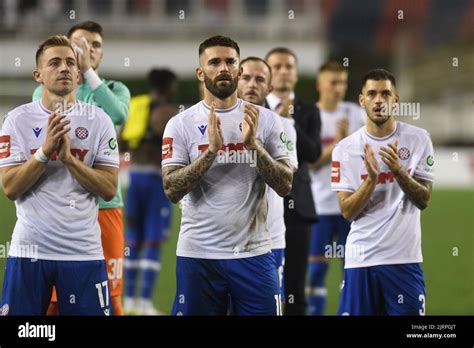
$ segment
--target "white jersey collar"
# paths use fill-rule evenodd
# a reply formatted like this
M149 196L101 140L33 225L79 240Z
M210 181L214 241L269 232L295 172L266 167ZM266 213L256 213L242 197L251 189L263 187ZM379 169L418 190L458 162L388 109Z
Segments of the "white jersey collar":
M367 130L367 126L364 127L364 131L366 135L372 139L376 140L377 141L382 141L386 140L390 138L395 134L397 133L399 126L399 122L396 122L396 126L394 130L388 135L384 137L376 137L370 134L369 133Z

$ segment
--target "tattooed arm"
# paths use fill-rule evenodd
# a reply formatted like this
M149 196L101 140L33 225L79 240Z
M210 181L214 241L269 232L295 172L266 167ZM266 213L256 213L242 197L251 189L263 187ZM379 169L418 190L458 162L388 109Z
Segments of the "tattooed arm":
M401 169L394 173L394 176L398 183L400 187L404 192L412 203L421 210L426 209L431 196L432 186L432 182L427 180L417 179L409 175L409 174L405 168L399 168Z
M208 149L200 155L194 162L184 167L175 165L163 167L162 171L164 190L167 197L174 203L178 202L197 185L203 176L211 166L217 156L217 153L213 153Z
M258 145L250 149L257 152L257 171L264 180L279 196L283 197L289 194L292 188L293 170L288 160L274 160L262 146Z
M185 167L173 165L167 166L162 168L162 173L164 189L166 196L174 203L178 202L188 193L195 188L201 179L211 166L223 144L223 136L221 128L221 123L215 112L215 103L212 103L210 112L208 118L208 129L209 145L208 149L201 154L195 161Z
M258 125L259 111L254 105L247 103L244 107L244 117L242 126L243 140L248 151L256 151L257 155L257 171L264 180L279 196L283 197L289 194L292 188L293 170L288 160L282 160L278 161L273 159L270 155L256 140L256 132Z

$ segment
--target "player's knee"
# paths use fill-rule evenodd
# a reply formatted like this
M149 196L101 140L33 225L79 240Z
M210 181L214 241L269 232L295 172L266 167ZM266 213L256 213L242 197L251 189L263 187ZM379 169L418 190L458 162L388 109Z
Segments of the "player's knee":
M327 261L314 261L309 263L309 272L310 284L313 286L319 286L323 285L325 276L327 272L328 266L328 265Z

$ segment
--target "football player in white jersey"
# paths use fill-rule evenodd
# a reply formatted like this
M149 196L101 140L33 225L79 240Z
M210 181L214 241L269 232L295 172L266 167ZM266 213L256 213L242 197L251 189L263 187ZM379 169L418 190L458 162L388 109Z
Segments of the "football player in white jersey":
M6 267L1 304L1 313L12 315L45 315L50 301L53 286L57 288L59 315L109 315L111 311L106 269L101 242L100 229L97 221L98 209L98 196L110 201L116 193L119 161L115 131L110 117L98 107L76 101L75 93L79 73L75 54L70 42L65 36L52 36L41 44L36 54L35 80L44 84L41 100L19 106L5 115L0 133L0 167L4 192L16 205L17 217Z
M365 124L365 111L357 104L344 101L347 88L348 72L346 68L336 61L330 61L325 63L319 68L316 79L317 87L319 94L319 99L316 105L320 109L321 123L321 138L323 150L319 159L310 165L311 187L316 208L318 212L319 221L313 225L312 230L308 272L309 287L308 310L308 315L323 315L326 303L327 291L324 283L328 268L328 259L332 257L338 257L343 259L343 250L350 227L349 222L343 218L338 205L337 194L331 190L331 168L330 164L332 151L336 143Z
M339 309L340 315L425 315L425 289L422 267L420 211L427 207L430 199L433 179L433 145L426 130L396 120L394 114L400 99L396 90L395 79L391 73L381 68L367 72L364 78L359 102L367 112L367 125L338 143L332 152L332 189L337 192L341 211L344 217L352 222L345 250L345 265L344 280Z
M266 97L272 90L271 82L272 77L271 70L265 60L257 57L247 57L241 61L240 65L242 70L238 85L238 93L240 98L254 104L266 107ZM272 188L268 188L267 194L268 206L267 225L271 237L272 247L272 252L275 258L279 276L281 293L283 304L285 301L283 284L284 270L285 234L284 209L284 200ZM298 166L296 148L296 131L294 127L294 119L280 116L286 137L286 146L289 158L294 172Z
M285 135L280 119L268 109L248 103L237 97L237 86L240 73L240 50L236 42L227 37L215 36L203 41L199 48L199 66L196 70L197 78L204 83L204 100L172 118L167 124L163 138L162 162L164 187L167 197L173 202L181 201L182 217L177 249L177 288L173 311L177 315L226 315L229 296L233 305L231 312L237 315L281 315L280 289L277 270L271 250L271 242L266 222L267 210L266 186L272 187L281 197L290 193L293 173L286 150Z

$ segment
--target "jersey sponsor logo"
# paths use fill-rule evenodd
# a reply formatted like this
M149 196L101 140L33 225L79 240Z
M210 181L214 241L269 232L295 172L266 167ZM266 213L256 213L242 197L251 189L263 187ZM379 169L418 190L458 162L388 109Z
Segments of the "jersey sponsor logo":
M77 127L75 130L75 134L77 138L81 140L85 140L88 136L89 135L89 131L86 128L82 127ZM110 146L110 141L109 144Z
M388 172L380 172L378 176L377 183L375 184L386 184L387 182L392 183L394 182L394 176L392 172L390 171ZM362 174L361 177L361 179L365 181L367 179L368 175L369 174ZM411 168L410 167L407 171L410 175L411 171Z
M207 125L202 125L198 126L198 128L202 135L204 135L205 132L207 128Z
M32 129L34 130L33 131L36 137L37 138L38 138L42 130L42 128L36 127Z
M224 152L239 151L245 151L246 149L245 144L243 143L231 143L227 144L223 144L220 150L218 150ZM204 152L209 146L209 144L201 144L197 146L200 153Z
M0 136L0 159L2 159L10 157L10 151L11 145L10 136L8 135L3 135L5 136Z
M288 140L286 144L288 152L289 151L293 151L294 149L294 143L290 140Z
M398 155L401 160L407 160L410 156L410 152L408 148L404 147L403 147L398 150Z
M172 158L173 154L173 138L169 137L164 137L162 143L162 160L168 159Z
M286 143L287 139L286 137L286 133L282 131L280 134L280 139L282 143Z
M431 166L429 167L433 166L434 163L434 159L432 155L429 155L427 158L426 162L428 166Z
M108 143L109 147L111 150L115 150L117 147L117 140L115 138L111 138Z
M82 162L84 162L86 154L90 151L86 149L71 149L70 151L71 153L74 157ZM53 152L51 155L50 160L52 161L56 161L57 159L57 152ZM31 149L30 152L31 156L32 154L33 156L38 149Z
M340 181L340 162L338 161L332 161L331 172L331 182L334 183L339 183Z

